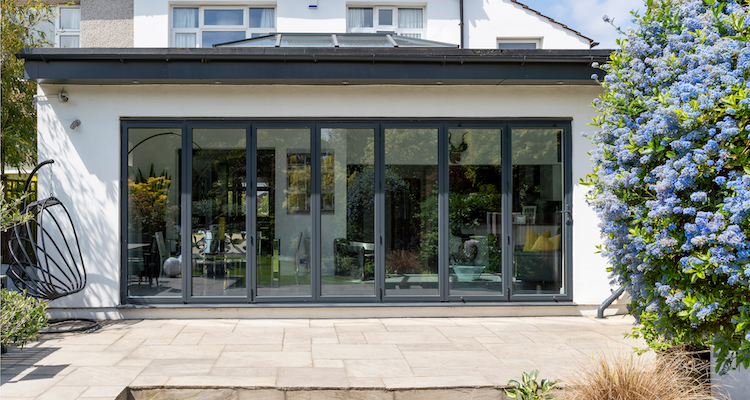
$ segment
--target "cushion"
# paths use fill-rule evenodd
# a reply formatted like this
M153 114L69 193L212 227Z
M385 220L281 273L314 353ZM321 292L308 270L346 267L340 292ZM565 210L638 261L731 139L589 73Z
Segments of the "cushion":
M525 242L524 246L523 251L533 251L531 250L535 243L538 237L538 235L532 230L527 228Z
M531 247L531 251L537 252L546 251L552 251L553 249L553 245L547 237L540 235L537 239L532 248Z
M539 236L543 236L547 238L550 238L551 234L550 230L548 230L544 232Z
M561 233L550 238L549 241L551 242L552 246L552 250L560 250L561 246Z

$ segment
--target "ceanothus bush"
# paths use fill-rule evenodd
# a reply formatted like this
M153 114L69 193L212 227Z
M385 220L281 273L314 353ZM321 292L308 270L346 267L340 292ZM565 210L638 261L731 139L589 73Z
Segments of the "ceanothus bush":
M625 286L631 296L630 311L641 324L640 332L653 347L677 344L714 345L719 354L717 368L731 366L735 353L737 365L750 365L750 160L750 6L747 0L646 0L647 9L642 15L634 14L637 29L630 29L606 64L600 67L606 74L600 82L604 92L593 104L600 112L594 123L602 129L592 136L594 171L587 180L592 186L588 200L601 218L602 252L608 258L614 282Z

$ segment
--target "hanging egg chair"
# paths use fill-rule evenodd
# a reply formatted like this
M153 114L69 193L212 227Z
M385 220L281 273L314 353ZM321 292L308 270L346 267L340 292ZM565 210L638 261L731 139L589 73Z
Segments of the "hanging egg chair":
M50 193L50 196L25 205L22 214L32 214L32 219L25 223L13 226L8 245L12 259L7 274L19 290L26 290L27 294L33 297L50 301L79 292L84 289L86 282L86 272L76 230L70 214L64 204ZM73 328L48 330L41 332L66 332L91 329L99 325L97 321L82 319L50 320L51 325L59 325L64 322ZM24 192L28 194L31 182L37 171L43 166L54 163L54 160L45 160L35 167L25 183Z

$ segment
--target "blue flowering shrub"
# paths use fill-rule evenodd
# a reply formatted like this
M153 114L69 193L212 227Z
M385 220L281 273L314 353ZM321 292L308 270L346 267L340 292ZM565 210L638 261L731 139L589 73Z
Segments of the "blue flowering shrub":
M606 74L600 83L605 92L593 103L600 113L594 122L600 129L591 138L596 147L592 154L595 172L586 179L592 186L588 200L601 218L602 252L608 260L615 282L625 286L631 295L630 311L642 325L639 332L653 347L678 344L714 345L719 354L717 368L730 366L735 353L737 365L750 365L750 153L750 21L748 0L650 0L643 15L634 14L637 29L630 29L606 65L599 66Z

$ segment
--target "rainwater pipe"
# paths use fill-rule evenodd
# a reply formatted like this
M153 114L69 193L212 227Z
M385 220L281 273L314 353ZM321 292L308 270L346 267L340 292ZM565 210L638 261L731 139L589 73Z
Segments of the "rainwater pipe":
M463 0L459 0L460 18L459 27L460 25L460 48L463 49L464 47L464 2Z
M625 290L625 286L621 286L608 297L599 307L597 313L597 319L604 319L604 313L605 309L609 307L618 297L620 297Z

